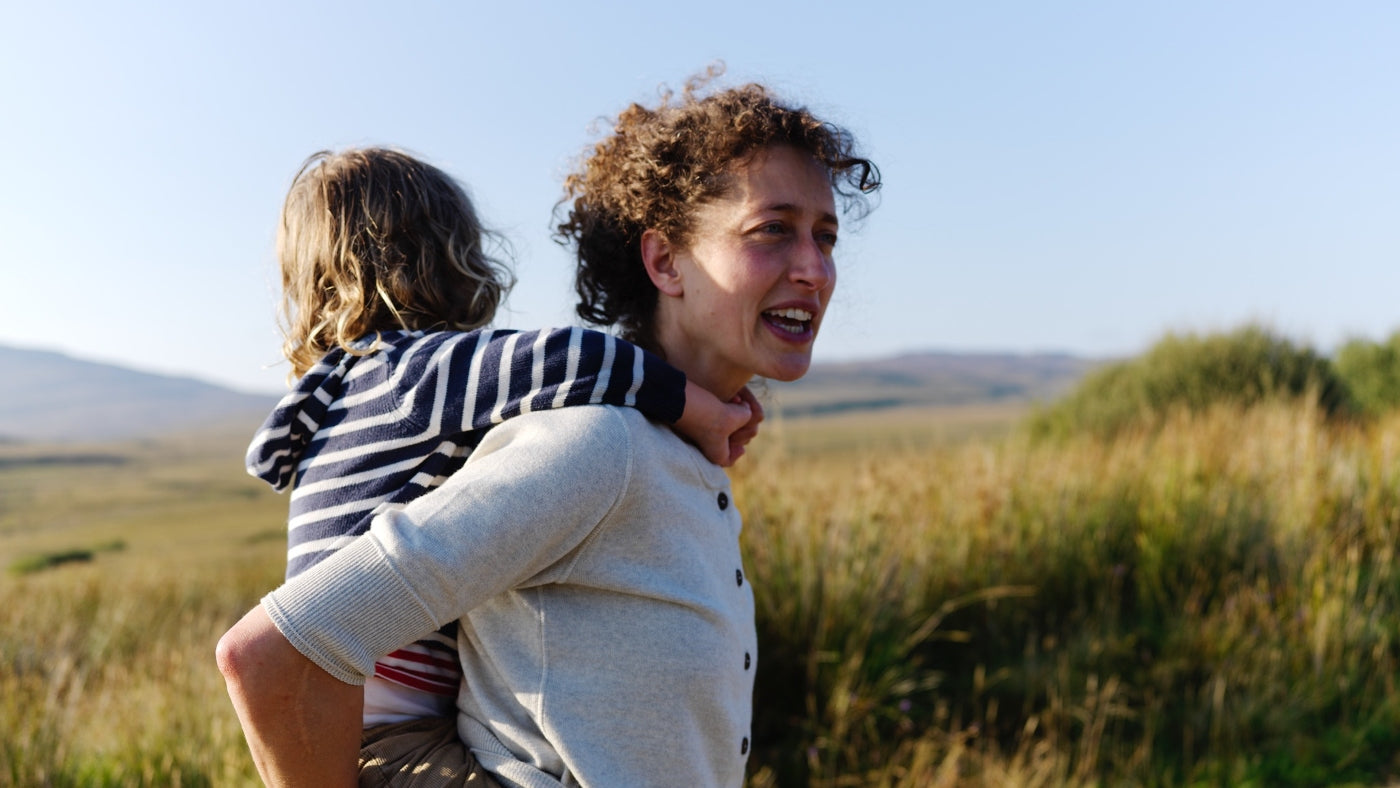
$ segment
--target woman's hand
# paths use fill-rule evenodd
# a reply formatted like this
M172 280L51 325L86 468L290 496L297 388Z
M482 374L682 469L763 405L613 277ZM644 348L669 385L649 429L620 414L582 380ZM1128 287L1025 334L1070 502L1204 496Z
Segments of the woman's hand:
M354 786L358 781L358 763L363 711L363 688L339 681L294 649L260 606L253 609L221 638L216 649L216 657L260 775L267 786Z
M723 467L732 466L737 459L744 454L746 445L758 433L758 425L764 419L763 408L746 386L728 403L720 401L713 393L689 380L686 385L686 403L681 417L675 424L676 431L696 445L710 461Z

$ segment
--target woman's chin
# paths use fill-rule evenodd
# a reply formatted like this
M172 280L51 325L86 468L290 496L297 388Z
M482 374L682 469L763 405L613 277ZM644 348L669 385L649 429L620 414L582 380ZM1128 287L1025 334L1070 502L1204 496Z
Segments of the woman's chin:
M790 382L798 380L809 371L811 364L810 353L804 354L788 354L788 357L775 360L757 372L758 375L771 380L782 382Z

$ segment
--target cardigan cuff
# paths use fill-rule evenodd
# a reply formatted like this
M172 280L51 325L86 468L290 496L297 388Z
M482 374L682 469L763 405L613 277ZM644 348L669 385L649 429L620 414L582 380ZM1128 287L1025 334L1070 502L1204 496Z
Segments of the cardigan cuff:
M373 534L362 537L264 597L261 604L277 628L293 647L335 678L353 685L362 685L373 672L376 659L426 635L438 627L418 596L395 569Z

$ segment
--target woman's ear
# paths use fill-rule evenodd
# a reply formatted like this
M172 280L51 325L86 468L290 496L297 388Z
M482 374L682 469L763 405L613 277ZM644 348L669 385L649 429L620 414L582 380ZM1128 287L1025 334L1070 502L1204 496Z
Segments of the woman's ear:
M676 251L668 240L660 231L649 229L643 232L640 245L643 264L652 282L663 295L677 297L683 294L683 277L676 260Z

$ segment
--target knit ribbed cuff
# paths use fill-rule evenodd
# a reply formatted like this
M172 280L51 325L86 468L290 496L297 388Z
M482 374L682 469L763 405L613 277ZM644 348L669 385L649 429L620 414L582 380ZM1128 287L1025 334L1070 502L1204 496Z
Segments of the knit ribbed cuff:
M373 673L375 661L384 654L420 639L437 628L424 605L391 564L377 540L371 535L359 539L264 597L261 604L277 628L298 651L339 680L359 686Z

